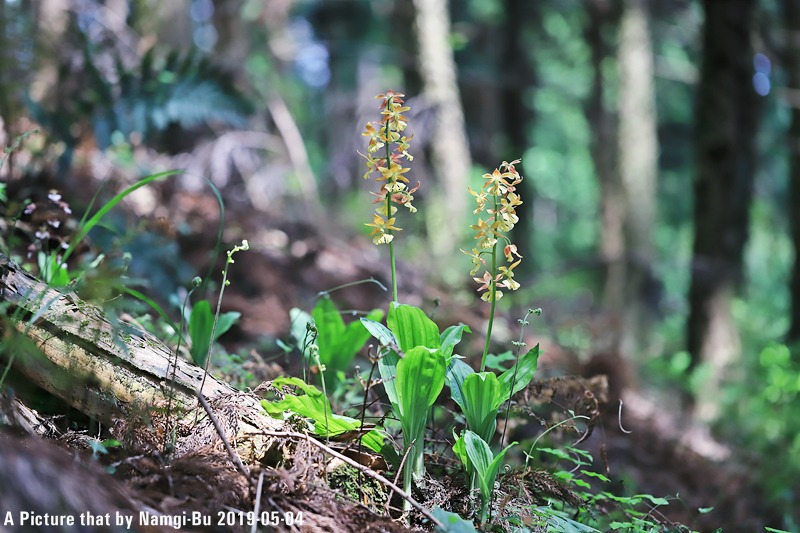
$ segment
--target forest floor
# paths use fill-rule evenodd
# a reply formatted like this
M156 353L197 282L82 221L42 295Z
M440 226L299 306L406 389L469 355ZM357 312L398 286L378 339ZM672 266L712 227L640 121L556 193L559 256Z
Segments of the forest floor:
M667 408L658 394L635 388L624 376L629 374L620 358L600 353L577 367L567 350L542 335L529 339L547 347L542 362L550 378L533 382L517 406L530 413L527 422L517 422L509 430L514 439L530 438L541 432L547 409L582 409L586 388L574 393L569 382L589 383L595 375L608 375L608 385L594 395L587 410L594 411L591 434L580 445L595 456L595 468L609 477L617 488L674 499L670 505L653 510L653 517L666 525L684 524L695 530L712 532L721 526L725 532L756 531L769 515L750 476L743 452L728 444L717 443L704 431L695 429L682 412ZM253 249L237 258L223 302L223 311L240 311L242 321L222 340L228 350L248 354L240 365L254 380L251 387L282 374L298 373L299 365L275 347L274 340L288 337L290 307L310 308L319 293L355 280L374 278L386 282L389 268L377 250L363 237L344 238L329 225L277 218L252 208L245 202L227 201L223 241L232 244L247 238ZM114 474L121 488L105 489L105 477L95 483L99 494L86 496L87 509L99 509L103 502L116 507L117 489L155 508L164 509L165 500L174 499L175 509L208 509L237 503L244 508L253 504L252 494L217 457L171 465L167 474L162 465L150 464L115 451L106 460L123 464ZM301 530L338 531L405 531L405 525L368 511L362 503L337 496L321 482L326 475L321 454L299 445L293 448L294 468L275 472L265 480L270 494L264 508L304 510L317 521ZM160 234L156 242L177 242L181 260L195 272L205 273L218 229L217 204L211 195L156 188L159 208L126 204L129 217L140 217L140 210L165 214L147 221L141 228ZM413 304L432 309L436 299L442 303L435 309L439 323L467 323L480 332L485 311L480 307L448 302L446 288L423 284L421 276L408 276L403 293ZM42 444L6 435L3 449L21 454L38 454L31 464L72 471L68 457ZM368 283L336 291L338 308L366 310L385 307L388 297L377 285ZM459 478L441 477L433 493L416 495L425 504L465 501ZM73 491L50 469L43 486L55 491ZM75 476L106 476L99 468L91 468ZM242 373L222 368L223 378L237 379ZM542 390L550 388L549 406L541 406ZM32 197L46 195L46 189L26 189ZM578 436L565 432L562 443L569 444ZM412 266L400 262L400 273L412 272ZM222 258L211 271L221 271ZM176 495L175 486L181 486L183 496ZM511 475L506 482L518 483ZM567 490L560 497L571 498ZM151 287L157 295L162 288ZM63 447L64 439L54 441Z

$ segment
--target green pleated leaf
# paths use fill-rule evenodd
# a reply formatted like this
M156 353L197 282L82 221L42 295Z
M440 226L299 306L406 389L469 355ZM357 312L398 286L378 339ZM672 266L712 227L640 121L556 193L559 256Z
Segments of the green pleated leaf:
M325 295L319 299L312 312L312 317L318 332L317 341L321 363L327 367L329 371L326 375L326 382L331 384L338 372L347 371L356 355L370 337L370 332L359 319L346 325L339 311L329 296ZM367 320L379 320L384 316L381 310L373 310L367 316Z
M445 367L443 358L439 350L431 350L423 346L418 346L408 351L405 355L397 364L397 390L399 415L414 420L427 418L427 413L437 398L444 386Z
M466 446L465 442L464 433L456 438L452 448L454 453L464 466L468 473L471 471L471 464L468 456L466 452ZM454 436L455 438L455 431Z
M445 358L445 362L449 363L453 355L454 348L461 340L464 332L471 333L470 328L464 324L447 327L440 335L440 344L442 352Z
M387 326L393 332L399 343L400 349L404 352L419 346L435 349L440 348L440 337L437 325L419 308L413 306L392 302L387 318Z
M214 335L214 341L216 341L234 325L242 315L238 312L232 311L231 312L221 313L218 317Z
M378 340L381 345L390 347L395 346L400 347L397 339L390 329L379 322L365 317L366 318L361 318L361 322L373 337Z
M465 446L466 453L478 478L479 487L481 494L482 504L481 519L484 521L488 512L488 504L490 500L497 474L501 465L504 456L510 448L516 444L516 442L509 445L496 456L494 456L488 444L476 434L470 430L466 430L464 434Z
M190 315L188 328L191 341L191 347L190 352L193 362L197 365L203 367L207 358L211 340L211 332L213 325L213 317L210 304L207 300L201 300L194 305Z
M378 367L380 375L390 403L395 407L398 403L396 389L396 366L400 358L396 351L391 347L398 347L398 342L393 333L384 325L376 321L366 318L362 318L361 322L373 337L376 338L381 345L387 347L378 362Z
M432 350L422 346L417 346L406 352L404 357L397 362L396 388L397 402L395 409L400 418L405 446L407 448L414 442L408 457L404 481L407 489L410 485L410 475L418 479L424 473L423 456L425 427L431 408L444 386L445 367L444 360L440 350Z
M495 432L496 426L496 419L499 407L507 397L503 393L503 388L493 372L482 372L468 375L464 380L462 387L464 404L462 408L469 428L485 441L490 442Z
M334 346L345 330L345 325L338 311L329 296L323 295L317 302L311 314L318 333L316 342L320 349L320 358L324 357L329 360L332 356L331 351Z
M466 377L474 373L474 370L460 359L452 358L447 366L446 375L447 384L450 389L451 397L463 410L465 403L463 396L463 383Z
M447 533L477 533L473 523L462 518L457 514L445 511L437 506L432 511L432 515L442 523L443 527L437 526L436 531Z
M286 394L282 400L276 401L261 400L262 406L269 415L275 418L285 418L286 412L295 413L310 420L310 429L317 435L325 437L333 437L348 432L356 430L362 426L360 421L349 417L332 413L328 400L318 388L308 384L298 378L290 377L283 377L272 380L275 387L292 386L299 388L298 395ZM384 439L383 435L378 430L372 430L362 435L362 445L380 454Z

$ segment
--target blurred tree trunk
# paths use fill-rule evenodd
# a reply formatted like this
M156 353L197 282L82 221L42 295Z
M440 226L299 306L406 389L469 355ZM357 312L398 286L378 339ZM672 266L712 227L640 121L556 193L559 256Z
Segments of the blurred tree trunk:
M607 148L617 143L617 112L607 103L608 87L603 70L603 63L616 52L608 37L618 33L620 12L618 3L610 0L588 0L587 7L589 19L585 32L585 37L590 49L592 70L592 84L586 107L587 120L592 131L590 151L601 194L601 223L600 254L606 267L603 294L604 307L617 310L623 302L613 300L624 291L624 279L620 267L624 253L624 237L623 230L624 210L622 188L617 161L619 153ZM604 339L614 345L600 348L617 352L618 339Z
M791 321L787 338L789 342L796 343L800 342L800 4L795 0L783 0L783 6L787 29L787 39L784 59L788 75L788 84L790 91L789 103L792 116L788 142L790 153L789 169L790 175L789 181L790 199L789 210L791 234L795 252L794 267L791 276Z
M749 208L751 203L755 165L755 145L759 103L751 82L753 53L751 38L756 0L704 0L705 20L701 77L696 104L696 160L694 187L694 242L689 299L690 310L687 325L687 343L693 369L701 363L709 365L709 379L696 399L696 417L701 420L710 420L716 416L715 403L726 372L740 356L740 343L731 312L731 301L738 291L743 277L743 250L748 238Z
M459 242L466 231L466 215L469 196L466 189L471 160L460 95L458 90L456 66L450 42L450 19L447 0L413 0L416 11L416 32L418 44L420 69L425 100L436 109L431 140L432 164L438 184L429 204L438 208L427 208L430 240L435 257L451 256L453 244Z
M645 345L645 336L652 311L648 305L647 298L652 279L653 248L650 242L656 207L655 197L658 162L658 141L657 137L653 69L653 56L646 0L625 0L620 27L618 55L619 87L618 108L619 120L618 143L619 182L609 176L608 196L604 205L604 237L609 239L603 246L608 254L609 268L606 291L606 306L620 313L621 329L618 344L622 357L635 356ZM620 217L622 224L620 241Z
M524 260L521 266L523 272L532 272L535 259L533 240L535 235L533 209L535 194L535 182L525 171L524 153L529 146L529 136L534 118L532 103L525 95L537 84L530 51L531 47L526 38L526 30L530 30L532 23L539 19L538 4L527 0L504 0L501 56L499 60L502 85L499 96L503 119L502 158L507 161L523 159L518 169L523 176L528 177L522 184L522 197L524 202L517 210L519 222L514 229L513 240Z

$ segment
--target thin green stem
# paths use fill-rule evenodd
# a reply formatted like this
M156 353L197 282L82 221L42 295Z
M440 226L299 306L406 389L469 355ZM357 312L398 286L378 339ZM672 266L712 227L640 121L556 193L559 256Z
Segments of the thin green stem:
M491 279L489 286L489 291L491 304L489 322L488 320L486 338L480 368L480 372L485 371L486 361L490 345L496 306L496 295L497 291L496 287L497 265L497 253L498 241L496 241L492 248L492 261L490 273ZM498 207L497 196L494 196L494 221L496 224L498 217Z
M574 420L581 419L589 420L589 417L584 415L574 415L553 425L548 428L537 437L534 441L530 448L529 452L523 452L526 457L525 462L525 466L526 472L528 467L528 462L533 459L533 452L539 440L551 431L561 426Z
M492 251L492 262L490 288L489 286L491 304L489 320L487 326L486 338L480 367L480 372L485 371L486 361L490 345L496 306L496 282L495 278L496 266L496 257L497 243L494 244Z
M318 292L317 298L327 295L339 290L366 283L374 283L378 285L382 290L387 291L386 287L379 281L372 277L369 278L347 283L336 286L330 289Z
M533 309L529 309L523 318L519 322L521 326L518 342L517 340L515 351L516 351L516 357L509 395L508 401L506 402L505 421L500 440L500 446L502 447L505 440L506 429L508 428L508 422L511 402L519 368L519 362L521 349L524 344L523 342L525 326L529 324L528 319L531 314L535 312Z
M316 363L320 372L321 384L322 389L323 393L323 398L327 399L327 392L325 380L325 374L324 372L325 368L321 361L318 348L315 352ZM323 404L323 409L325 425L325 439L329 441L330 433L328 417L329 404L326 400Z
M396 263L393 242L393 240L388 243L389 247L390 260L392 284L392 298L393 302L398 302L398 297L396 273ZM391 167L390 133L390 121L387 119L385 127L385 134L386 140L385 144L386 160L387 170ZM391 193L387 188L386 199L387 204L386 211L387 220L392 219L392 211L393 205ZM392 230L387 229L386 232L390 235L392 235Z
M392 298L393 302L398 302L398 295L396 277L396 266L395 255L394 251L393 242L389 242L389 248L391 269L392 281ZM391 206L391 200L388 201L389 205Z
M220 313L222 300L225 290L229 283L227 277L230 264L234 263L232 257L236 252L249 250L249 245L247 240L243 240L242 244L236 246L227 253L227 258L223 273L222 283L220 289L215 313L210 336L210 342L205 362L203 379L197 392L202 397L204 384L208 373L209 361L210 361L215 339L217 325Z
M228 284L227 277L229 265L231 264L230 253L229 253L227 262L224 268L222 282L219 293L213 322L211 330L209 347L206 357L204 369L204 375L197 393L202 397L204 384L208 373L208 369L215 338L217 324L221 308L221 305L225 289Z

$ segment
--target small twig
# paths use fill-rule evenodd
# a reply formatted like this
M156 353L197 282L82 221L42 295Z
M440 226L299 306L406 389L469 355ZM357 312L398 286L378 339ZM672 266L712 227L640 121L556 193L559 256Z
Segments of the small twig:
M168 366L167 375L172 367L172 371L169 382L170 386L166 411L166 420L164 434L164 441L163 446L165 453L171 453L172 450L167 450L168 441L171 437L172 429L171 425L172 419L171 415L172 411L172 404L175 393L175 379L178 365L177 363L180 350L183 339L183 331L185 320L185 315L186 305L199 283L195 282L201 278L195 277L192 281L193 287L187 294L183 301L181 309L181 318L178 330L178 339L177 346L174 351L174 361L171 352ZM174 444L174 438L171 444Z
M407 501L417 510L434 524L439 527L444 528L444 524L436 518L426 509L402 489L384 477L350 458L341 454L306 434L294 432L278 432L264 431L261 433L267 436L303 439L336 458L344 462L368 476L385 485L391 489Z
M208 415L229 455L230 459L237 468L237 470L245 476L251 486L253 486L253 482L248 471L237 454L235 452L228 441L226 436L221 426L202 393L198 392L197 395L198 399Z
M339 285L327 290L321 291L317 293L317 298L328 295L331 293L342 289L367 283L373 283L379 286L384 292L388 291L387 287L385 286L379 281L373 277L360 280Z
M262 491L264 475L264 471L262 470L259 475L259 478L256 491L256 498L253 512L254 516L259 516L260 506ZM254 520L251 529L251 533L256 533L258 524L258 520Z
M394 484L397 485L400 476L403 471L405 463L413 445L415 441L412 441L408 448L406 450L401 461L394 479ZM391 493L388 495L386 503L384 507L384 514L388 514L388 510L393 492L389 492Z
M370 386L375 369L377 365L377 359L372 360L370 372L364 387L365 391L361 411L361 428L364 428L369 392L370 392ZM360 433L358 439L358 454L362 453L363 445L363 433ZM359 482L360 486L363 486L360 475L359 476ZM364 498L363 489L362 491L362 501ZM358 367L356 367L357 371L358 374ZM389 498L392 497L390 493ZM360 375L356 375L360 378Z
M624 429L621 422L622 416L623 400L619 399L618 423L620 429L623 433L627 434L631 434L633 432Z

